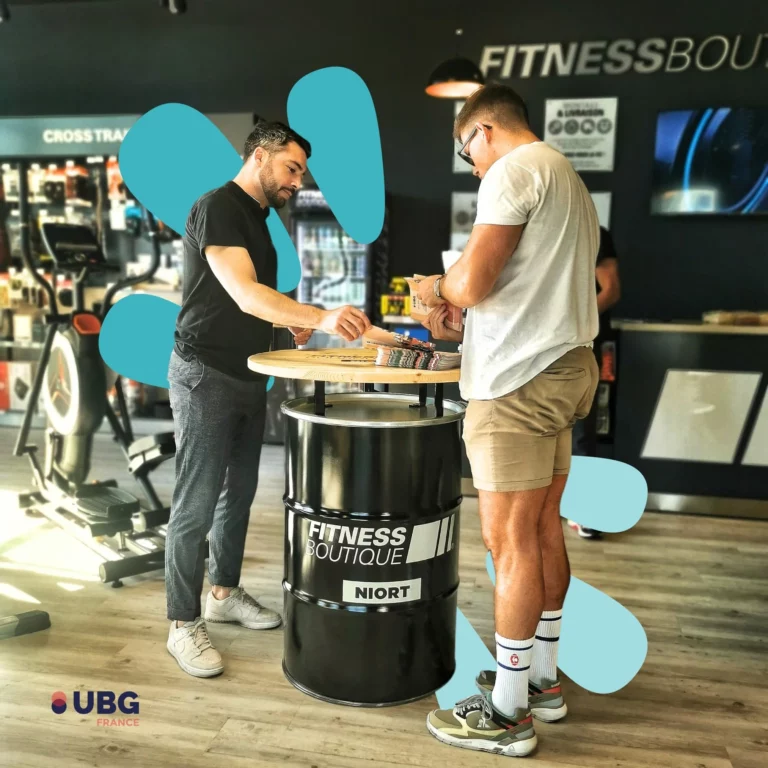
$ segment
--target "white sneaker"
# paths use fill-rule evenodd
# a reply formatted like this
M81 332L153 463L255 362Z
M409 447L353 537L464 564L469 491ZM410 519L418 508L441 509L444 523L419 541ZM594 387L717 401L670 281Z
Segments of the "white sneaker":
M203 678L211 677L221 674L224 668L221 656L217 650L213 647L209 639L205 622L201 617L192 622L188 622L178 628L175 621L171 623L167 645L168 652L174 657L181 668L190 675Z
M247 593L241 585L232 589L229 596L221 600L215 598L212 591L208 594L206 601L205 620L217 623L235 623L250 629L260 630L278 627L282 621L280 614L275 611L265 607Z
M594 529L588 528L572 520L568 520L567 523L569 527L576 531L579 536L586 539L597 539L602 538L602 533Z

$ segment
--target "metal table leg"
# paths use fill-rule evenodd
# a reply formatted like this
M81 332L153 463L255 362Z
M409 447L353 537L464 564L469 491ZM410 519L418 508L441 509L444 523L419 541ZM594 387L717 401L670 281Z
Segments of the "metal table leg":
M325 381L315 381L314 384L315 388L314 401L314 408L315 414L321 416L325 414Z
M415 402L408 407L417 407L421 408L426 407L427 401L427 388L428 388L426 384L419 384L418 387L419 401L418 406Z
M443 403L443 389L444 385L441 383L437 383L435 386L435 401L436 414L438 417L442 417L444 412Z

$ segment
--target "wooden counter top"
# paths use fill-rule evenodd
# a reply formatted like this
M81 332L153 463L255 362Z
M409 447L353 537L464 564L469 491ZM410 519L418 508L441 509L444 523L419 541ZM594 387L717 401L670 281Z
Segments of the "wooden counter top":
M296 350L280 350L254 355L249 358L248 365L251 370L280 378L333 382L407 384L433 384L459 382L460 369L438 371L418 370L375 365L376 349L351 348L346 349Z
M640 322L621 320L616 320L611 323L612 328L629 332L657 332L680 333L748 335L768 335L768 325L722 325L709 323L695 322L688 323L682 322L661 323L657 322Z

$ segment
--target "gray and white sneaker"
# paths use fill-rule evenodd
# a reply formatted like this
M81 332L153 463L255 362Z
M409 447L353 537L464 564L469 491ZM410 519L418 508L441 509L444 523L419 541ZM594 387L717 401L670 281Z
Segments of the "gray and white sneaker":
M176 621L171 623L167 645L168 652L174 657L181 668L190 675L203 678L211 677L221 674L224 668L221 656L209 639L205 622L202 618L198 618L194 621L186 623L180 627L176 627Z
M261 630L278 627L282 621L280 614L275 611L265 607L247 593L242 585L232 589L229 596L221 600L215 598L212 591L207 595L205 613L205 620L217 623L234 623L250 629Z
M529 680L528 687L528 695L529 707L533 716L537 719L546 722L555 722L565 717L568 711L562 692L560 681L553 681L544 679L538 683ZM476 685L483 694L491 694L496 680L496 670L484 670L476 677Z

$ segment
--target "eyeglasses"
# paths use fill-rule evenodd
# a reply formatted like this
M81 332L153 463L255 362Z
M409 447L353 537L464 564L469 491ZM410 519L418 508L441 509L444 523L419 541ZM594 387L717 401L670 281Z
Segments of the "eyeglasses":
M466 151L469 144L470 144L477 132L478 128L476 125L465 142L462 146L457 153L460 158L472 166L474 166L474 162L470 155Z
M467 149L479 129L479 125L476 125L465 142L457 153L460 158L472 166L476 165L467 151ZM484 127L489 129L492 127L484 124Z

